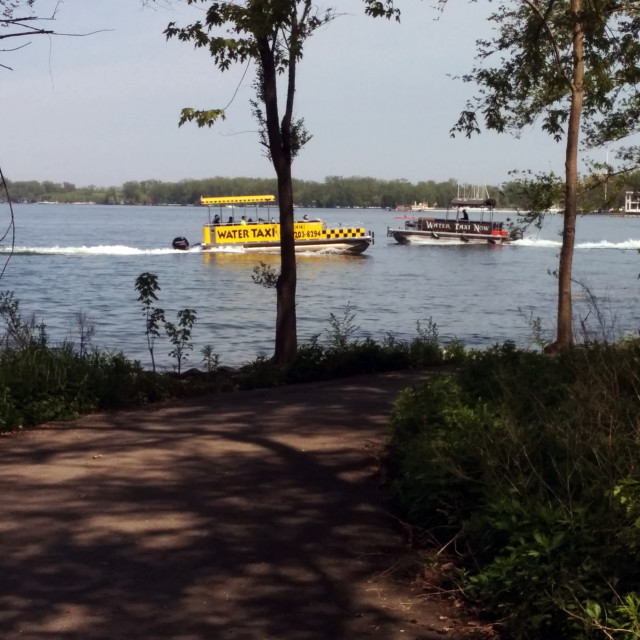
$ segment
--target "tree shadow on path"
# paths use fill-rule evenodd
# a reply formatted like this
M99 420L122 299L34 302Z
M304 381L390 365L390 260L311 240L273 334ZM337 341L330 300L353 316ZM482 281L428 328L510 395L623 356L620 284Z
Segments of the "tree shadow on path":
M0 576L0 638L42 640L133 638L195 640L207 638L260 639L434 638L440 620L437 605L407 602L405 608L375 580L402 550L402 542L373 479L377 464L370 447L383 441L391 404L399 389L426 380L427 374L413 372L214 396L141 411L94 416L75 422L1 438Z

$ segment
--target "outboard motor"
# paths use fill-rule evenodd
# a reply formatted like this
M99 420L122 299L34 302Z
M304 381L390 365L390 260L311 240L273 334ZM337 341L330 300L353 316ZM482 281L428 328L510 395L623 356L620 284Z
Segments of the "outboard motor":
M184 237L175 237L172 243L173 250L185 250L185 251L189 249L189 244L188 240Z

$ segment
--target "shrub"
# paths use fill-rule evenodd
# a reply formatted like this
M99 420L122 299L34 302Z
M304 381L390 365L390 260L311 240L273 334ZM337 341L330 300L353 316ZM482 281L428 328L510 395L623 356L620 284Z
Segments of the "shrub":
M0 353L0 430L28 427L55 420L68 420L90 411L153 401L175 395L178 389L171 380L143 370L139 363L130 361L122 354L109 354L97 351L84 355L75 354L69 345L53 348L32 345L19 350L6 350Z
M277 386L285 383L285 376L284 369L269 359L264 356L260 356L254 361L241 368L238 380L240 386L245 389L262 388Z
M640 341L611 346L599 345L577 348L556 359L517 349L510 343L479 353L470 354L456 375L436 377L426 386L404 392L396 403L389 443L394 496L399 509L413 523L427 530L444 546L454 541L461 560L461 577L466 593L493 611L513 638L582 638L603 636L606 628L638 629L636 599L640 553L640 391Z
M202 359L201 362L205 367L205 371L208 373L216 373L219 368L220 358L219 354L214 352L214 347L210 344L206 344L201 350Z

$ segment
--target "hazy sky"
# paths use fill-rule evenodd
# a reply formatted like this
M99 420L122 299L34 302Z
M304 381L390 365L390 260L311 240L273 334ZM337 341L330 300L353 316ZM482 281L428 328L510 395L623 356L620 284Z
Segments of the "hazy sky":
M68 181L78 185L115 186L129 180L157 179L166 181L217 176L273 177L273 170L260 151L249 106L252 90L252 69L218 73L207 54L179 41L166 41L162 32L169 21L185 22L202 11L178 2L156 9L142 8L140 0L63 0L53 27L59 32L78 34L105 30L85 37L38 37L20 51L0 54L0 60L14 71L0 70L2 87L0 143L0 166L8 179ZM441 15L427 1L399 1L403 14L401 24L365 18L360 0L344 0L333 5L346 13L308 40L298 76L297 112L314 136L294 163L294 178L322 181L326 176L368 176L383 179L427 180L498 184L508 180L511 169L563 170L564 148L536 129L518 139L486 133L471 139L449 137L449 131L474 88L450 77L471 70L477 36L488 33L485 18L489 3L452 0ZM209 108L225 107L230 102L227 121L204 131L193 125L177 126L182 107ZM50 15L56 3L50 0L37 0L38 15Z

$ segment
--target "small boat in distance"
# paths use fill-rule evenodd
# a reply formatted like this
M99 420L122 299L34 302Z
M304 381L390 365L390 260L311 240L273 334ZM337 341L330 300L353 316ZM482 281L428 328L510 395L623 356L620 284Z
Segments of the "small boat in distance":
M494 221L493 216L496 201L489 197L485 186L484 191L476 187L469 191L465 190L452 199L444 213L446 217L412 217L405 220L404 228L387 228L387 235L394 238L399 244L479 244L500 245L508 243L511 239L503 223ZM474 218L469 218L467 208L480 213Z
M397 205L395 208L396 211L403 212L421 212L435 209L437 206L437 202L430 206L427 202L418 203L416 200L413 205Z
M201 197L201 204L209 207L209 217L203 228L203 242L199 245L202 251L232 251L274 253L280 252L280 223L271 217L268 207L265 211L257 206L275 202L275 196L271 195L246 196ZM362 254L374 241L373 234L360 227L330 227L320 219L309 218L306 214L301 221L294 222L295 252L315 252L349 254ZM189 249L188 243L184 246L185 238L174 238L173 249ZM235 207L241 205L243 214L238 221L235 214ZM252 217L244 205L255 205L255 212ZM211 206L220 206L220 212L211 217Z

